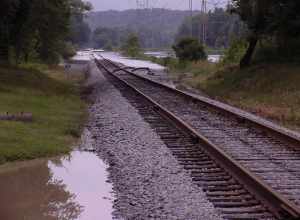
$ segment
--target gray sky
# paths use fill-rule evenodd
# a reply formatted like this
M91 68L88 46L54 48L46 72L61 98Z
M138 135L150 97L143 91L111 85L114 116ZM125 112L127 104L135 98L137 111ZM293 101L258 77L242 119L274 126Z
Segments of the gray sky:
M88 0L93 4L94 8L94 11L101 11L113 9L114 10L115 10L136 9L136 0ZM186 10L189 6L189 0L149 0L149 3L151 7L159 8L174 9ZM228 1L226 0L208 0L208 8L212 8L215 4L219 6L223 5ZM200 9L201 0L193 0L193 4L195 9Z

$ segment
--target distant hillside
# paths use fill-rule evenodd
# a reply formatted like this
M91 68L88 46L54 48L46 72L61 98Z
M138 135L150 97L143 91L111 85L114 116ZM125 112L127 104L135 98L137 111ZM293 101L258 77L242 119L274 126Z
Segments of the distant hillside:
M137 26L155 27L162 30L166 28L171 31L177 31L177 29L182 22L184 18L191 13L188 11L184 11L161 9L153 9L153 11L148 10L133 10L117 11L109 10L111 11L106 11L92 12L88 14L87 21L93 30L99 26L106 27L120 27Z
M92 43L96 47L120 47L130 32L135 32L138 36L142 47L147 48L163 48L170 47L174 42L177 39L188 36L192 33L195 38L199 38L202 34L201 24L202 18L199 11L194 11L194 16L192 21L190 17L190 11L158 9L148 10L142 10L110 11L96 12L92 12L88 14L86 21L90 26L92 30L99 29L94 33ZM206 46L213 48L226 48L234 37L240 37L245 31L245 27L237 15L232 15L226 12L225 8L216 8L207 14L208 30L207 28ZM190 27L193 22L193 28Z
M173 42L175 38L176 33L179 27L182 23L186 16L187 16L191 13L188 11L171 10L163 9L153 9L153 11L147 10L136 10L114 11L108 11L92 12L87 15L86 21L90 26L93 31L98 27L121 28L131 30L136 32L140 35L152 35L152 37L147 39L146 41L142 42L143 46L148 47L154 46L155 47L163 47L170 46Z

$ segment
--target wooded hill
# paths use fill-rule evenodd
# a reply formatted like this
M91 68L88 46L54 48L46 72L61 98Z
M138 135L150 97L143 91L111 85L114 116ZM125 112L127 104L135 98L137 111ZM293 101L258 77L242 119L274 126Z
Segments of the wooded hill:
M153 11L145 9L143 10L108 11L94 12L90 12L86 18L86 21L94 32L93 43L95 47L103 47L109 44L112 46L119 47L123 40L126 33L135 32L138 36L142 47L149 48L155 48L170 47L179 36L187 35L189 31L189 23L190 11L159 9L153 9ZM240 25L238 16L229 15L222 7L208 13L208 21L210 28L208 33L210 38L208 42L210 47L220 47L229 45L230 35L232 35L235 30L239 30L241 29L232 27ZM201 13L198 11L194 11L195 19L193 19L193 29L196 30L193 37L200 37L199 33L200 21L197 17ZM217 41L218 35L222 35L222 39L218 40ZM219 44L215 42L221 42Z
M90 12L87 17L87 21L92 29L93 30L100 26L103 27L132 27L143 26L149 28L159 28L160 30L167 29L171 31L175 32L186 16L190 15L189 11L170 10L164 9L154 9L151 11L146 9L142 10L136 10L130 9L132 10L118 11L111 10L107 11Z
M136 32L139 36L141 43L144 47L163 47L170 46L173 42L176 33L178 28L183 21L185 17L189 15L189 11L178 11L162 9L153 9L153 11L147 10L136 10L114 11L93 12L89 13L86 19L92 30L94 30L99 27L111 28L112 29L119 30L118 33L125 29L128 32Z

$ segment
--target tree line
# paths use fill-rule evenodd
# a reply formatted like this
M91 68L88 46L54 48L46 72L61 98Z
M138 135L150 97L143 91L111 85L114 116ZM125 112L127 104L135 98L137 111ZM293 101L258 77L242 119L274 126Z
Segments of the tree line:
M196 16L191 19L188 12L184 11L175 13L176 11L170 12L167 10L154 9L155 18L147 17L145 18L145 15L136 21L128 20L133 22L131 26L127 25L126 21L123 25L118 26L115 24L118 20L109 27L107 26L99 26L95 28L92 34L92 46L99 48L103 48L120 47L128 37L129 33L135 33L138 37L142 48L170 48L179 38L191 37L191 31L193 37L198 39L202 35L201 23L203 18L199 11L195 11ZM224 8L216 8L216 9L209 11L206 17L208 26L207 41L206 43L208 47L217 48L228 47L233 36L239 36L244 32L245 26L240 19L238 15L230 15ZM101 18L107 20L108 15L120 16L120 20L124 16L125 21L126 14L131 15L131 11L125 12L124 11L121 17L118 12L107 12L107 16L103 11L95 14L99 16L94 19L95 13L88 19L90 23L96 26L96 22ZM141 12L137 10L136 14L141 16L142 12L145 14L150 13L145 10ZM103 25L103 21L98 23ZM145 19L148 23L145 25ZM171 24L167 24L170 20ZM165 19L158 19L162 17ZM112 18L113 20L117 18Z
M210 10L206 15L199 13L191 18L190 16L186 18L180 26L177 33L175 37L176 41L178 41L183 38L191 37L197 39L206 45L208 47L217 49L230 47L229 46L232 39L237 38L243 35L245 31L246 27L241 20L238 15L233 15L229 13L226 9L222 8L215 8L214 10ZM206 34L206 38L204 43L203 41L202 37L203 31L201 24L205 23L207 27Z
M81 0L1 0L0 5L0 12L1 16L0 23L0 62L3 63L28 61L32 59L38 60L49 64L58 63L61 56L68 56L72 47L71 43L76 40L76 36L72 35L71 26L72 18L75 23L83 19L83 13L91 8L91 5Z
M152 9L146 9L118 11L110 11L90 12L85 20L90 26L93 31L96 29L102 29L102 31L113 32L114 36L120 35L115 38L118 39L124 40L123 33L127 32L125 39L128 37L128 33L136 33L139 38L141 46L145 48L160 48L169 47L173 44L175 35L179 26L187 15L188 16L190 12L186 10L171 10L159 8ZM118 40L117 44L119 47L122 43ZM115 46L116 44L115 40L111 43ZM93 43L98 43L93 41Z

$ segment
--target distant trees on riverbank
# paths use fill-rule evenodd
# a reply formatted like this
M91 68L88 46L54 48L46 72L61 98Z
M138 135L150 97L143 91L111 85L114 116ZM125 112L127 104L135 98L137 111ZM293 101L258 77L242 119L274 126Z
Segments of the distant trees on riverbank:
M121 46L127 38L129 33L134 33L138 36L142 48L170 48L178 39L186 37L191 37L191 20L189 11L182 11L159 9L153 9L153 11L145 10L108 11L102 12L93 12L89 13L85 21L89 23L93 30L92 46L97 47L104 47L108 45L116 48ZM208 47L217 48L227 47L230 43L231 38L236 35L240 36L244 30L245 25L241 21L238 15L232 15L222 8L216 8L207 14L209 28L207 34L207 39L206 43ZM195 16L193 18L193 37L199 39L201 35L200 25L202 16L201 16L199 11L194 11Z

